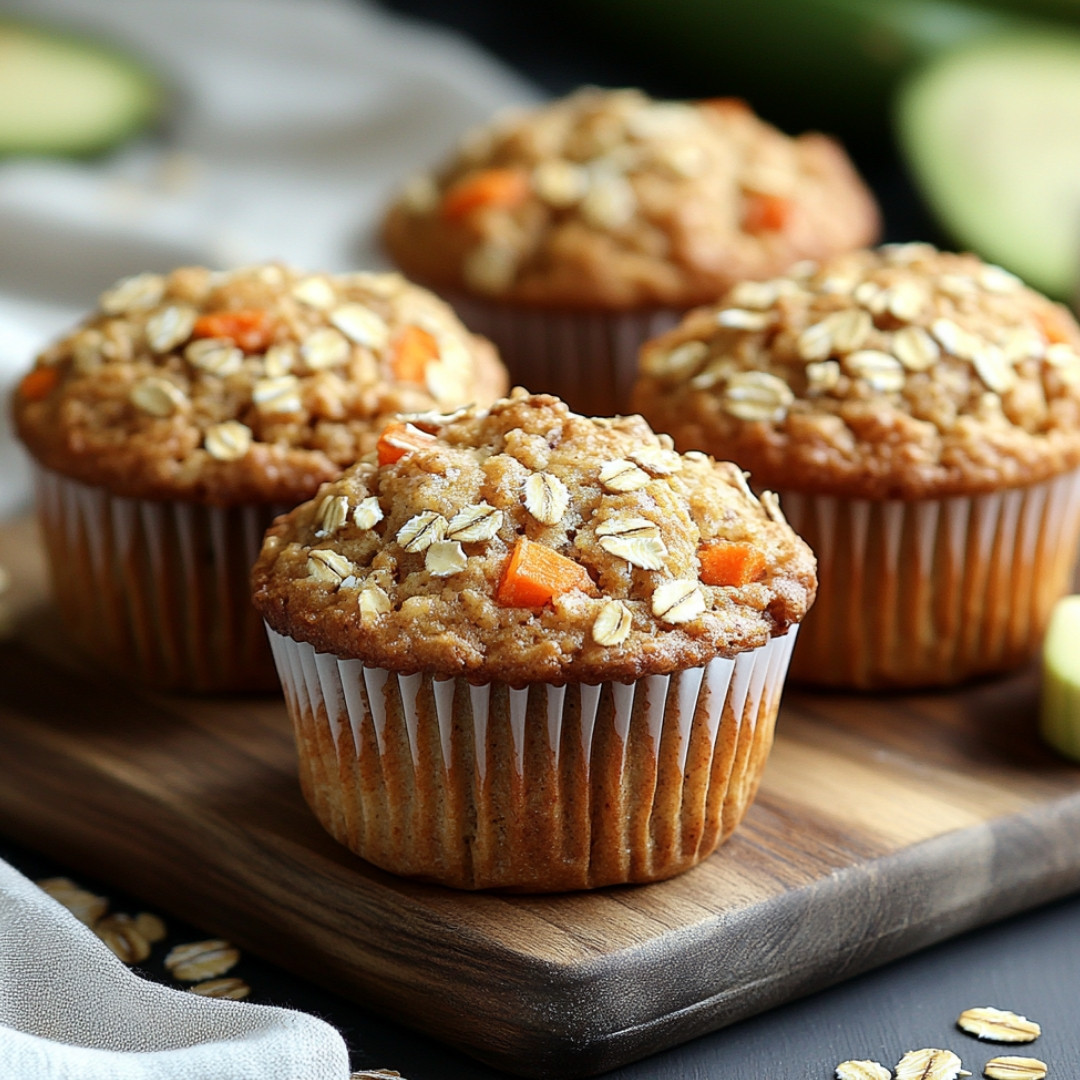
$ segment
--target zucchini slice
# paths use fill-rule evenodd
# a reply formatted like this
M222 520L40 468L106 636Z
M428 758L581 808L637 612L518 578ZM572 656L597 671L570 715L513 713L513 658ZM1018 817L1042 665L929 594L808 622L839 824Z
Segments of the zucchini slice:
M1058 34L1021 33L989 38L941 56L909 79L900 90L897 114L899 139L914 178L945 230L961 245L1007 267L1035 287L1055 297L1072 299L1080 282L1080 34L1064 29Z
M93 41L21 23L0 21L0 154L83 155L105 150L140 130L158 115L163 99L161 84L147 69L123 53Z
M1044 646L1042 695L1040 714L1041 731L1044 739L1059 752L1075 760L1080 760L1080 595L1073 595L1060 600L1053 610Z

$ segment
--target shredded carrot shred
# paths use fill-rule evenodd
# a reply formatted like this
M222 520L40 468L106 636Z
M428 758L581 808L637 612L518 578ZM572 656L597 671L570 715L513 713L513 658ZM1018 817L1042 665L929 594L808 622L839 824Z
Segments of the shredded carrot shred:
M584 567L543 544L521 537L515 544L496 593L496 601L505 606L522 607L542 607L555 597L575 589L595 593L595 586Z
M425 373L428 363L439 357L439 346L433 335L419 326L408 325L393 343L391 354L391 366L396 378L403 381L423 384L425 378Z
M264 351L274 342L277 322L263 309L243 309L239 310L226 310L204 314L195 321L192 336L196 338L222 338L230 340L246 353L256 353Z
M382 466L395 463L411 452L433 444L436 440L434 436L417 428L412 424L396 421L389 424L382 432L377 442L378 464Z
M757 192L745 192L741 225L744 231L755 234L765 232L778 232L784 229L790 220L792 205L790 200L777 195Z
M753 544L747 542L725 541L715 541L700 548L698 554L701 568L700 579L704 584L714 586L741 586L760 579L766 571L766 559Z
M451 186L444 195L441 210L445 220L458 221L466 218L479 209L489 207L513 208L525 201L529 194L530 184L528 174L520 168L491 168L469 174Z
M60 382L60 372L55 367L38 367L24 375L19 384L19 393L26 401L40 401L47 397Z

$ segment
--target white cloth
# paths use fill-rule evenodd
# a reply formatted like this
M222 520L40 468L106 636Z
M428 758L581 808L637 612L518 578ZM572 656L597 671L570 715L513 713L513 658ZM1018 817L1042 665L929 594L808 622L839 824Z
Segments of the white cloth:
M10 866L0 860L0 1075L13 1080L268 1080L346 1080L349 1074L348 1054L342 1038L334 1028L310 1015L286 1009L203 997L144 980L125 967L86 926Z
M81 28L114 40L147 59L168 81L171 103L163 136L144 138L100 161L8 160L0 163L0 392L5 396L36 350L91 308L101 290L124 275L192 263L223 267L277 258L307 269L332 271L383 266L373 230L388 196L405 177L440 158L466 129L503 107L532 99L532 89L466 42L448 33L393 17L358 0L0 0L0 15L15 14ZM9 511L26 493L25 464L12 441L5 408L0 419L0 514Z
M20 14L98 33L141 54L164 75L173 93L166 129L96 161L10 160L0 162L0 428L0 514L13 512L27 496L26 464L11 435L5 398L39 347L91 308L99 292L120 276L192 263L225 266L277 258L308 269L336 270L380 266L373 230L385 199L401 180L441 156L465 129L504 106L532 99L531 89L461 39L386 15L358 0L0 0L0 15ZM0 863L0 1075L19 1080L293 1080L338 1080L349 1072L344 1046L334 1029L303 1014L175 992L136 978L83 926L9 867Z

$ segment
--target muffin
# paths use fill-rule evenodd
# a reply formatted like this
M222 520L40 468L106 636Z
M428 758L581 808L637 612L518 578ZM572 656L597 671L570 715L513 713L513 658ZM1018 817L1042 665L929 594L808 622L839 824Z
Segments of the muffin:
M1080 330L1066 310L1023 286L1016 277L971 255L943 253L925 244L907 244L840 256L767 282L737 284L718 305L693 312L677 329L645 346L633 401L656 427L671 431L677 446L731 458L750 471L755 482L780 491L790 523L811 545L819 559L820 598L801 636L792 676L808 682L859 688L943 685L1019 666L1037 649L1053 602L1067 589L1075 563L1080 516Z
M124 279L101 296L98 308L83 324L42 353L15 393L16 428L35 461L39 514L48 552L55 597L65 623L78 643L105 663L156 686L197 691L273 688L277 682L261 622L251 607L247 579L264 531L275 515L296 505L374 446L389 414L492 400L506 391L505 373L489 343L468 334L442 301L393 274L309 275L275 264L222 273L194 267Z
M691 103L653 101L639 91L587 89L534 110L505 117L467 136L454 157L434 172L408 181L385 219L384 240L390 254L402 270L448 297L468 325L496 342L515 382L560 395L582 412L606 414L625 407L635 371L637 348L646 338L673 325L688 307L714 301L733 281L774 276L798 260L860 247L877 239L878 216L874 202L837 142L816 133L789 139L734 98Z
M519 391L489 409L389 425L377 450L271 528L253 573L254 603L267 621L295 730L304 795L326 829L353 852L389 871L468 889L565 890L668 878L705 858L735 828L755 793L767 754L795 629L814 597L813 555L784 521L774 496L753 497L739 469L698 454L679 456L638 417L590 419L575 415L559 399Z

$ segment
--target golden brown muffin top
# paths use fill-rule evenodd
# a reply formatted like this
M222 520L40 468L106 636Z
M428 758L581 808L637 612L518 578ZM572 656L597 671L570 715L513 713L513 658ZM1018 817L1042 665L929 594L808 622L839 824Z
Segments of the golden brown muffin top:
M454 157L433 173L414 177L404 187L385 220L384 239L398 266L425 283L517 303L550 307L618 309L670 305L686 307L713 299L736 280L776 275L797 260L860 247L878 238L877 207L838 143L816 133L792 139L757 118L745 104L732 98L691 103L654 101L639 91L586 89L531 111L514 113L467 135Z
M271 263L222 273L189 266L165 275L143 274L120 281L101 296L98 309L78 328L43 352L15 395L14 409L19 433L39 463L66 476L128 496L228 504L301 501L372 447L388 417L396 412L490 402L507 390L507 377L490 343L468 333L444 302L395 274L309 274Z
M911 499L983 492L1040 481L1080 464L1080 328L1064 308L1023 286L1016 277L971 255L943 253L925 244L907 244L840 256L770 281L736 285L718 305L692 312L677 329L644 345L633 401L657 428L670 431L681 449L696 448L737 461L759 483L773 488L856 497Z
M638 417L590 419L573 414L558 398L517 392L486 410L392 424L374 453L271 527L253 573L255 605L274 629L323 651L389 669L516 683L629 679L692 667L762 645L802 619L817 589L813 555L782 518L775 496L753 497L740 470L700 454L678 455Z

